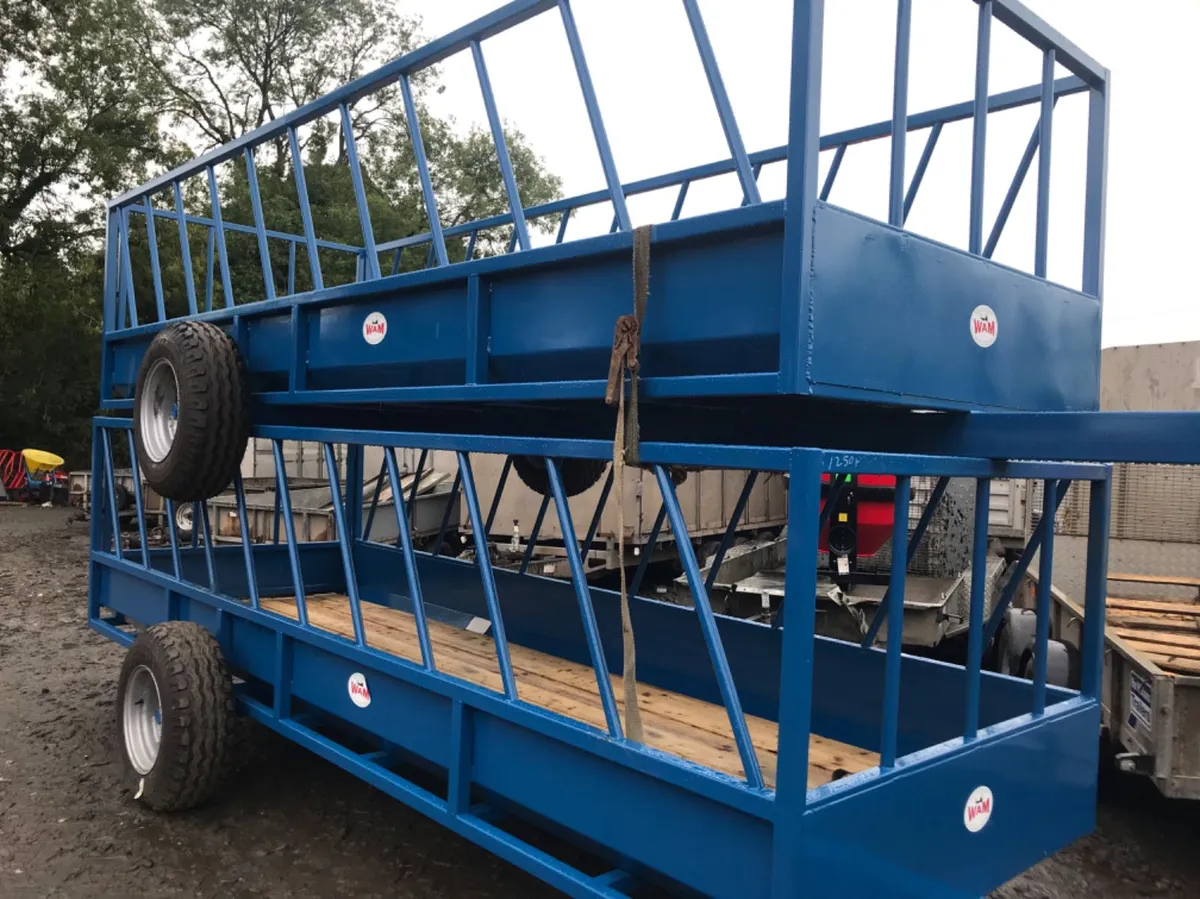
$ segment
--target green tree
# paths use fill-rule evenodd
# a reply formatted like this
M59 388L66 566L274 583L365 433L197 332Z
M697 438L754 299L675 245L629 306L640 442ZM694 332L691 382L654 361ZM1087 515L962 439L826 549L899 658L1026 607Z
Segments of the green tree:
M418 21L381 0L0 0L0 246L0 446L42 445L86 465L87 416L96 404L105 199L191 156L245 134L416 47L420 41ZM379 242L425 232L428 224L402 99L393 84L357 101L350 110L375 238ZM444 227L506 211L508 205L490 132L435 116L426 101L440 86L433 68L413 79L413 89ZM317 237L361 248L363 238L346 160L346 141L337 115L324 117L301 130L303 160ZM291 154L285 140L277 139L255 150L258 179L268 229L295 234L302 232ZM561 187L518 130L506 132L524 206L557 197ZM260 300L265 293L255 236L227 232L233 294L238 303ZM164 296L170 315L186 310L183 260L175 222L155 217ZM155 302L145 215L133 214L129 228L139 320L154 319ZM218 168L224 221L253 224L245 162L239 159ZM187 229L196 290L204 304L210 229L194 224ZM355 278L355 254L322 249L319 256L327 285ZM270 250L277 294L288 288L292 256L285 240L271 240ZM184 185L186 209L193 215L209 216L211 207L205 178L192 178ZM479 235L476 254L504 251L511 229ZM303 244L294 252L295 291L312 288ZM414 248L401 259L402 270L423 267L427 248ZM465 239L448 242L452 261L465 256ZM158 208L172 208L169 191L152 199ZM226 303L216 275L213 302ZM380 266L390 272L391 255Z

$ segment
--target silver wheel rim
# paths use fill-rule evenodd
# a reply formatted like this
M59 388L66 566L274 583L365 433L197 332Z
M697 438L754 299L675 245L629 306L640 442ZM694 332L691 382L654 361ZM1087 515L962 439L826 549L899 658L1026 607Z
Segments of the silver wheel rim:
M193 508L190 502L177 507L175 514L175 521L177 529L182 532L189 533L193 530Z
M162 462L171 450L177 429L179 396L178 382L173 367L167 359L161 357L153 363L146 377L139 412L139 421L142 446L150 460L157 463Z
M143 776L149 774L157 759L162 736L162 716L160 696L156 680L149 667L140 664L130 675L124 696L122 715L124 739L127 754L135 770Z

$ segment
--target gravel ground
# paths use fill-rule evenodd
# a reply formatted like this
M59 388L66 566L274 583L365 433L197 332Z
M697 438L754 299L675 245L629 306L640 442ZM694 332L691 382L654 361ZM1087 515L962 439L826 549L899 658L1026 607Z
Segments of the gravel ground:
M162 817L145 811L122 791L112 703L122 650L86 629L86 528L63 510L0 506L0 897L261 897L548 897L557 894L521 872L286 741L263 731L257 760L247 765L211 806L189 813ZM1163 801L1145 782L1114 779L1103 790L1097 831L996 892L997 897L1195 897L1200 894L1200 806Z

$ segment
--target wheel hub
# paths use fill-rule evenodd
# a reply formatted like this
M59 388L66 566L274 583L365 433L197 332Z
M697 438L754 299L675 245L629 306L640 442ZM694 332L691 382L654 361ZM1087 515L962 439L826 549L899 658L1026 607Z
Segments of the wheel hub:
M162 737L162 711L160 695L156 679L148 667L140 665L131 673L125 693L122 714L123 736L128 757L135 770L143 776L149 774L157 759Z
M143 396L139 411L139 421L143 448L150 460L157 463L162 462L170 452L176 433L179 414L179 395L178 380L171 364L166 358L160 358L153 363L146 377Z

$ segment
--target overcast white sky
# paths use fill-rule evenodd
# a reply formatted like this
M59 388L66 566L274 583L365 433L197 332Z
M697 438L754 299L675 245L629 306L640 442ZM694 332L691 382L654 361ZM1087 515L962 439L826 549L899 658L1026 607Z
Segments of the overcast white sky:
M1113 72L1111 111L1103 342L1108 345L1200 339L1200 289L1188 270L1200 251L1200 168L1197 164L1196 95L1187 90L1200 29L1199 0L1159 0L1132 6L1121 0L1028 0L1028 5ZM629 181L729 156L680 0L574 0L573 5L622 181ZM559 15L551 11L483 44L501 115L524 131L572 196L604 185ZM786 143L791 0L699 0L747 147L753 151ZM889 119L896 5L894 0L827 0L821 133ZM909 112L969 100L973 94L976 6L970 0L914 0ZM1086 96L1080 95L1060 100L1055 112L1049 269L1052 280L1078 288L1081 268ZM908 222L909 229L961 247L967 240L971 124L967 121L945 128ZM989 117L985 230L990 229L1037 117L1036 105ZM889 146L884 141L849 149L830 201L879 218L886 218ZM996 22L993 26L991 93L1039 82L1041 54ZM442 64L445 93L433 101L462 124L487 123L469 52ZM1026 270L1032 269L1036 159L994 258ZM500 0L409 0L405 8L422 16L427 37L438 37L501 5ZM736 205L741 195L733 175L691 188L685 216ZM635 223L667 219L675 199L673 192L643 196L630 203ZM599 208L571 225L573 236L607 231L612 208ZM783 166L770 166L759 179L765 199L783 196ZM907 163L911 174L928 132L910 133ZM824 153L822 175L833 155Z

